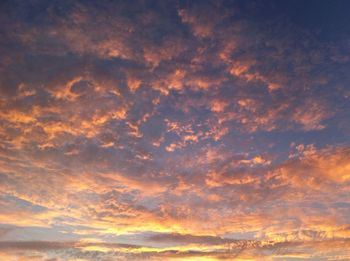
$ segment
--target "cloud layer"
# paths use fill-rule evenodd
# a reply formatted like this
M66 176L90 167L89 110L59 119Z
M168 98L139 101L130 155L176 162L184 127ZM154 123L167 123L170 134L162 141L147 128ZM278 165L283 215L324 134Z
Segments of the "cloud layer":
M298 20L293 10L302 7L302 3L282 5L278 2L212 1L193 2L171 1L50 1L5 1L0 7L0 55L0 250L0 260L157 260L289 260L295 259L350 260L350 208L349 83L348 69L350 65L348 25L341 25L344 13L337 3L320 4L319 17L309 16L307 4ZM326 8L335 11L323 22Z

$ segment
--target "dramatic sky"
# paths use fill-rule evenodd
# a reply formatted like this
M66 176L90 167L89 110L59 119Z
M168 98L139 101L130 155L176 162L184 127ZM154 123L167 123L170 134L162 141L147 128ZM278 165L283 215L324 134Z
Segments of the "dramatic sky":
M350 1L333 0L237 1L155 1L151 0L129 1L1 0L0 8L0 261L30 261L199 260L350 260Z

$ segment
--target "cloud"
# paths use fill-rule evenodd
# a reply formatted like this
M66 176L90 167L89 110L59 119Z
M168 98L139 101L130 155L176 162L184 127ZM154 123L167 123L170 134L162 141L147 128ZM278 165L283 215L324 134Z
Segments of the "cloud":
M321 255L328 257L337 252L341 259L345 259L350 255L346 249L349 243L347 240L327 240L325 241L306 242L300 241L292 241L279 243L255 242L242 241L224 245L220 245L207 249L201 247L197 248L193 245L189 248L180 247L176 249L167 248L161 249L130 245L90 242L92 243L74 242L67 242L63 243L57 242L40 242L36 241L18 242L0 242L0 248L4 251L1 255L10 256L13 251L20 250L19 255L30 259L30 256L22 251L34 250L39 252L36 256L37 260L43 260L44 256L50 256L50 250L60 254L60 257L77 258L84 258L84 260L92 260L95 258L118 258L140 260L145 257L149 260L158 260L159 258L169 260L185 258L187 259L206 258L210 258L216 260L220 259L229 260L233 258L268 258L269 255L276 258L292 258L297 256L305 258L318 257Z
M220 237L208 236L198 236L186 234L184 235L180 234L176 234L172 233L174 234L157 234L149 237L148 240L164 243L170 243L191 244L203 244L210 245L230 243L236 242L236 240L230 239L225 239Z
M5 228L0 230L3 260L97 260L159 260L293 258L348 258L347 248L349 233L349 149L347 129L348 107L346 39L340 40L333 36L325 40L322 33L304 28L286 16L275 14L276 2L267 16L265 6L224 1L200 3L154 2L60 2L16 1L3 4L0 13L2 39L0 47L0 146L0 222ZM25 243L18 240L23 238L7 227L45 229L45 242L33 241L39 233L29 231ZM67 242L55 241L57 234L65 234Z
M309 151L300 158L292 159L279 169L282 177L290 182L294 185L303 187L306 185L314 186L318 187L329 182L344 184L349 180L348 170L349 170L349 148L342 148L334 149L330 148L319 151Z

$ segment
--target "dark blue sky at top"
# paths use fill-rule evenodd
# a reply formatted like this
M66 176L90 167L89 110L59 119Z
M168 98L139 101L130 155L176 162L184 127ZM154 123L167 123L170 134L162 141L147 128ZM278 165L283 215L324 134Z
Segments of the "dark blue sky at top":
M305 1L301 0L280 1L276 0L238 1L218 1L224 7L228 9L238 9L242 17L247 17L258 21L276 19L282 19L282 24L284 19L307 30L315 30L315 32L320 33L326 37L344 37L350 30L348 13L350 9L350 3L346 0L309 0ZM1 10L10 12L14 18L20 19L28 23L39 24L43 22L47 22L46 17L49 9L50 13L60 16L64 16L74 6L74 2L54 0L49 2L44 0L28 1L17 0L11 1L5 0L1 2ZM195 5L202 4L206 2L215 5L215 1L190 1L186 0L172 1L153 1L145 1L145 6L152 8L160 12L165 11L171 7L189 7ZM90 4L97 8L103 8L112 3L114 4L123 3L123 1L96 1L88 0L83 3ZM137 13L125 13L126 16L130 16L137 15ZM137 6L133 7L137 10Z
M299 0L287 1L270 1L146 1L141 5L128 6L122 14L126 17L133 19L146 9L153 10L161 16L164 16L167 26L161 26L163 20L150 36L156 44L162 39L172 34L171 28L178 28L182 26L177 13L177 8L186 8L206 4L214 6L221 6L220 11L232 10L234 15L226 18L221 25L224 27L241 19L245 19L255 24L255 30L265 32L273 38L280 38L292 34L294 39L299 37L301 47L305 45L306 51L310 51L314 48L319 48L319 44L326 44L337 41L336 45L344 54L349 48L349 42L348 38L350 27L348 16L350 5L349 1L303 1ZM62 19L76 6L73 2L65 1L9 1L3 1L0 8L9 14L12 19L29 27L46 27L55 26L57 19ZM267 138L272 135L275 142L289 143L296 139L301 142L325 144L329 142L341 143L348 140L348 127L340 128L331 118L327 128L323 130L317 130L317 136L312 133L300 135L300 132L282 133L282 137L279 142L279 130L266 133ZM314 87L308 95L321 97L337 103L338 109L337 116L344 120L348 116L348 100L336 94L336 86L327 86L335 91L329 92L323 87ZM122 60L116 59L112 60L94 60L95 69L102 74L110 72L115 75L114 68L120 65L132 68L139 66ZM111 4L117 8L122 1L84 1L83 3L93 9L96 15L107 10ZM50 57L53 61L60 59L67 59L72 66L84 64L80 57L76 57L72 54L66 57ZM35 64L35 60L47 61L48 57L33 53L26 53L28 62ZM325 57L326 61L309 74L326 72L330 73L327 62L330 57ZM349 79L345 71L346 67L341 66L339 73L339 80L344 83ZM175 116L177 112L165 105L162 109L165 115L171 113ZM288 95L300 96L300 90L291 88ZM182 30L181 34L184 39L191 37L189 31ZM208 68L207 74L217 73L217 68ZM174 93L174 99L181 102L182 96ZM6 30L4 44L13 45L15 49L17 43L6 42ZM201 111L200 115L204 120L207 116L208 112ZM42 35L42 42L51 45ZM58 62L56 69L64 69ZM188 95L196 97L196 93ZM186 115L178 116L186 119ZM285 64L286 67L294 65ZM290 52L291 56L293 52L291 48ZM55 74L55 68L51 72ZM21 45L16 48L22 49ZM333 71L338 69L332 67Z

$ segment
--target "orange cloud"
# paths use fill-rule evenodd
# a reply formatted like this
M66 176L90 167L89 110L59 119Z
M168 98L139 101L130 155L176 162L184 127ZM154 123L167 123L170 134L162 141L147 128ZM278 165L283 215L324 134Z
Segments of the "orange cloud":
M333 259L349 259L349 221L350 155L347 136L348 124L348 98L346 66L349 60L343 53L343 42L336 37L326 43L321 39L326 32L316 34L279 16L260 15L263 9L224 1L203 3L185 2L157 2L137 1L133 4L108 2L66 3L62 0L59 6L54 2L36 3L7 2L0 11L3 40L0 51L3 57L0 70L0 259L9 260L214 260Z

